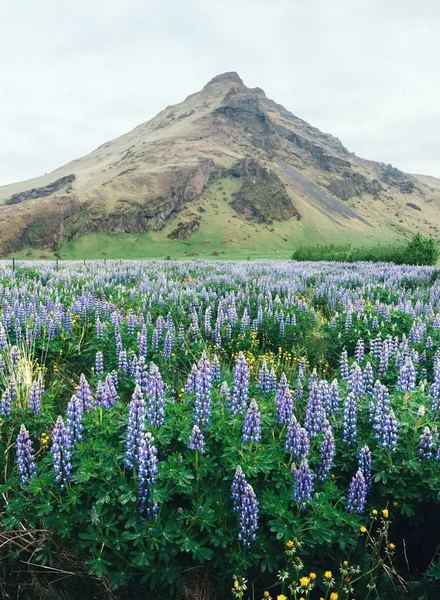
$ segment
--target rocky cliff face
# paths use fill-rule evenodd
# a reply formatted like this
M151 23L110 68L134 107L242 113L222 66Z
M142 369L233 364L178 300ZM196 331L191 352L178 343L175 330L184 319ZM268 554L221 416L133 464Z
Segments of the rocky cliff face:
M237 183L227 200L239 219L268 224L278 220L293 223L299 219L313 226L317 221L322 228L327 222L348 231L365 232L386 221L392 224L399 222L404 236L406 220L409 227L440 237L440 181L405 174L391 166L360 159L346 149L338 139L311 126L268 98L260 88L248 89L236 73L225 73L214 78L199 92L190 96L180 104L166 108L153 119L121 137L103 145L90 154L40 178L0 188L0 254L4 255L26 244L53 251L63 243L89 232L101 231L111 235L121 232L139 233L163 228L169 221L177 220L170 239L185 239L204 226L204 214L191 214L191 205L199 201L211 183L231 176Z

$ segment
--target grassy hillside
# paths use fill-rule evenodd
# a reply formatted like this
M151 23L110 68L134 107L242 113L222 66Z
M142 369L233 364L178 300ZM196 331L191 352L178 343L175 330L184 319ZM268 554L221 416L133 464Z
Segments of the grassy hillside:
M367 245L397 241L399 237L395 231L387 229L348 233L336 223L325 222L321 229L319 219L315 220L315 226L302 220L275 221L271 224L258 223L237 215L228 202L240 184L232 177L226 177L209 185L199 201L192 204L161 230L140 234L121 233L111 236L101 233L90 233L70 242L63 244L57 253L60 259L69 260L92 259L142 259L170 257L174 259L188 258L195 255L204 258L236 259L257 258L269 258L286 259L291 257L294 248L306 244L322 244L327 243L361 245ZM200 217L200 228L187 240L174 240L167 238L180 222L188 222ZM56 258L53 252L24 248L19 252L14 253L9 256L24 259Z

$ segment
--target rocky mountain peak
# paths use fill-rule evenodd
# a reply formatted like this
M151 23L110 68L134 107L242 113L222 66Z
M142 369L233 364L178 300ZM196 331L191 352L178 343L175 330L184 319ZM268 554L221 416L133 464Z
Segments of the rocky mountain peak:
M205 86L205 88L211 85L218 83L226 82L234 84L244 85L242 80L239 75L235 72L225 72L227 73L220 74L211 79Z

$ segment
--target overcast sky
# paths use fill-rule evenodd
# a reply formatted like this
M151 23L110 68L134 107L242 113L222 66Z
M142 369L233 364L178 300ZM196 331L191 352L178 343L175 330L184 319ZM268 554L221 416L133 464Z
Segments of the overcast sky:
M306 121L337 137L358 156L391 163L408 172L440 175L440 0L363 0L212 1L84 0L0 0L0 185L44 174L150 119L165 106L182 101L218 73L237 70L247 86L263 88L267 95Z

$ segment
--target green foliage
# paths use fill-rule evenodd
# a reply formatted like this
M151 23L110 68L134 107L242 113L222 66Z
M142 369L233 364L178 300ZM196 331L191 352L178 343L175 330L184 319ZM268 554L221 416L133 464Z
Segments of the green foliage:
M417 265L435 265L440 257L440 248L432 238L426 237L419 233L417 233L407 245L404 252L405 256L404 259L406 264Z
M328 261L351 262L369 261L374 262L391 262L397 264L424 265L435 265L440 257L440 248L433 239L425 237L418 232L407 245L383 245L354 247L350 245L333 245L301 246L296 249L292 255L292 260L305 261Z

